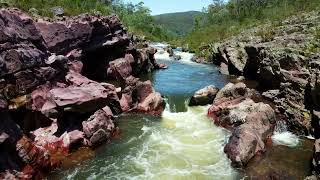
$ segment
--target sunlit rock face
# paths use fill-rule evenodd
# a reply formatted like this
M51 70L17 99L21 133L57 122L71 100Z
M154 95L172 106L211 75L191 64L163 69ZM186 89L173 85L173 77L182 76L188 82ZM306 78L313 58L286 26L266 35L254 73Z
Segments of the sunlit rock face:
M0 112L6 115L0 132L1 146L9 146L0 152L0 162L6 162L0 172L7 171L3 176L21 178L25 175L29 178L43 178L42 176L60 165L62 158L82 146L88 146L92 147L110 141L118 129L114 123L114 116L126 111L133 111L160 116L164 109L164 101L161 95L154 91L150 82L146 82L151 92L146 89L133 88L134 92L129 95L135 95L136 91L141 94L145 94L145 97L134 98L129 103L130 108L122 108L120 101L123 95L127 97L127 93L123 91L129 85L125 83L126 78L143 74L166 67L156 63L154 56L156 49L149 47L147 44L139 49L137 42L130 41L126 30L117 15L105 16L83 14L79 16L48 20L43 18L34 19L17 9L9 8L0 10L0 26L2 30L0 34ZM108 80L116 84L104 83ZM145 83L137 79L138 84Z
M213 120L215 124L230 129L232 134L228 142L224 148L224 150L228 157L232 162L233 165L237 167L245 167L249 160L254 157L257 153L266 151L266 147L265 142L271 137L276 121L276 116L275 112L270 105L261 102L257 103L251 99L256 93L255 91L248 88L242 83L235 84L229 83L223 88L217 94L213 104L209 109L208 114Z

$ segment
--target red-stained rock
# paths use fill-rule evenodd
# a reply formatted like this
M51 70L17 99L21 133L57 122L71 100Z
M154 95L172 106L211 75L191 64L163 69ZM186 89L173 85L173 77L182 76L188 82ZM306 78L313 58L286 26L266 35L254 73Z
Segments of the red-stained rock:
M5 172L1 172L0 175L0 179L10 180L25 179L32 179L32 176L28 173L26 174L22 172L14 171L6 170Z
M16 9L10 8L12 9L1 9L0 11L1 21L0 19L0 24L2 31L1 30L0 43L7 42L30 41L35 42L36 47L44 47L44 43L42 37L39 32L36 28L32 19L26 14L17 9Z
M44 128L40 128L35 131L30 133L34 136L34 138L35 144L40 147L46 147L50 146L52 148L50 149L55 149L58 151L63 151L68 154L70 150L72 150L73 146L79 144L83 144L84 142L84 133L78 130L75 130L70 132L66 132L64 133L60 136L59 137L54 134L56 134L58 130L58 126L56 122L53 122L51 126ZM51 152L53 155L57 152Z
M123 58L117 59L113 61L109 62L109 67L107 71L107 74L108 78L112 79L116 79L122 81L124 80L132 74L132 69L131 65L134 61L134 59L132 55L130 54L125 54L127 55Z
M68 73L65 78L67 82L71 85L80 86L84 84L95 83L97 83L80 74L76 72L71 71L71 72Z
M44 63L47 57L47 54L34 47L31 46L33 45L24 45L24 47L14 48L11 49L7 51L1 52L0 50L0 56L2 57L1 66L1 71L0 75L3 76L3 75L15 73L19 71L27 68L31 68L37 66L44 65Z
M157 92L152 92L154 93L149 94L144 100L139 103L137 107L137 111L140 112L149 114L157 116L161 116L161 115L165 108L165 104L164 100L161 95L161 94Z
M80 144L84 144L84 134L83 132L78 130L75 130L67 133L65 133L59 138L62 138L63 144L63 146L69 148L67 149L71 149L73 145L76 145L80 143Z
M113 131L115 130L115 126L113 122L113 115L111 109L107 106L97 111L86 121L82 123L85 136L89 139L89 145L92 146L99 144L110 139Z
M48 94L50 90L53 87L49 84L45 84L40 86L35 90L31 93L31 96L27 106L27 109L30 109L34 111L41 111L42 108L45 103L47 102L48 98Z
M120 100L120 102L121 108L123 112L127 112L130 111L133 105L132 94L130 90L126 92L124 91L122 92L122 96Z
M18 141L16 146L19 157L23 160L23 162L27 164L27 165L23 171L24 172L32 177L38 176L42 174L44 172L48 172L55 168L59 166L61 162L59 161L55 161L53 157L51 155L50 150L47 149L43 147L36 146L31 140L24 136Z
M138 82L135 89L136 90L135 94L136 93L137 98L139 102L143 102L150 94L154 92L154 89L153 89L151 81L147 81L143 82Z
M253 156L254 157L257 153L265 151L265 143L268 137L272 135L273 131L273 127L272 123L275 123L275 114L270 106L265 109L256 110L252 113L248 114L244 120L245 122L234 130L229 140L224 149L224 150L228 157L232 162L234 166L241 167L245 166Z
M254 157L257 153L265 151L265 143L272 134L276 120L275 113L271 106L261 102L257 103L250 99L254 92L241 83L237 84L229 84L219 91L212 106L208 109L208 116L214 120L215 124L230 129L232 134L224 149L224 150L228 157L232 161L232 165L238 167L244 167L252 157Z
M68 26L63 22L51 22L39 20L36 24L36 26L43 38L47 45L49 50L54 53L61 54L65 53L73 49L83 45L88 42L92 32L92 27L87 23L80 23L74 22Z
M128 50L129 40L127 33L117 16L95 16L86 14L70 18L66 18L62 21L48 21L40 20L34 21L24 13L13 9L0 9L0 76L0 113L2 120L0 127L0 172L9 172L0 174L0 177L8 177L32 179L43 179L43 173L47 173L58 166L70 151L80 146L87 145L94 146L106 141L119 134L119 128L115 127L113 115L126 111L140 112L160 115L164 108L164 102L160 94L154 91L150 82L141 82L133 77L165 66L156 64L153 54L157 51L151 48ZM107 75L110 80L121 80L123 91L111 84L99 82L105 82ZM120 102L118 95L122 97ZM7 113L9 108L11 114ZM107 72L108 67L111 72Z
M85 113L86 112L91 112L107 105L112 100L118 101L117 97L113 97L114 92L110 92L107 90L100 84L93 81L86 84L82 84L79 86L70 86L66 88L55 88L50 91L50 98L51 102L55 103L57 107L64 108L64 111L77 112Z
M136 95L137 106L135 111L150 114L160 116L164 110L165 106L165 103L163 98L162 98L160 93L155 92L150 81L145 81L147 82L138 82L135 89L134 94L135 97Z
M83 67L83 63L81 61L75 60L73 61L72 61L68 63L68 67L69 71L75 72L81 74Z

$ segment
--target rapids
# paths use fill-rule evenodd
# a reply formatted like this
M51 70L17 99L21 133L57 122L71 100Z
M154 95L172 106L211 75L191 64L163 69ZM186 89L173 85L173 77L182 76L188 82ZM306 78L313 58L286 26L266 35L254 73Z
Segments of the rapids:
M167 45L158 43L152 45L159 50L155 57L159 61L169 65L169 69L153 73L140 79L151 79L156 90L166 97L167 106L161 118L138 114L130 115L122 115L118 117L117 123L121 130L121 138L103 146L96 150L92 158L83 161L74 161L78 165L55 172L49 179L131 179L136 180L163 179L182 180L194 179L198 180L215 179L219 180L224 179L240 179L247 173L254 176L258 172L266 172L271 164L277 162L285 167L280 166L279 168L294 170L303 168L307 169L306 161L308 149L298 150L294 148L305 141L299 141L299 137L289 134L285 131L275 134L272 138L277 148L272 148L273 154L267 153L265 160L261 162L261 159L254 160L249 164L248 172L242 172L232 168L230 162L223 151L223 147L227 142L230 132L214 125L206 116L208 107L187 107L188 99L196 90L212 84L221 88L229 81L228 77L221 75L216 67L208 65L197 64L191 61L193 54L174 51L183 58L179 61L174 61L164 49ZM279 161L279 153L276 152L293 154L291 156L297 156L297 153L304 153L302 160L292 165L287 165L286 161ZM306 175L303 173L294 177L299 177Z

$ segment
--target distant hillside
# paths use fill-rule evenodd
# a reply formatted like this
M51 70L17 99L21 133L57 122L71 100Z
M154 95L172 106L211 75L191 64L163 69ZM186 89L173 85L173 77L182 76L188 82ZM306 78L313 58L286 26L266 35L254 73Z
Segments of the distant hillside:
M155 16L154 16L156 24L158 24L162 26L173 33L179 36L181 36L185 35L192 30L192 29L194 22L194 18L197 16L202 14L202 12L196 11L189 11L187 12L182 12L163 14Z

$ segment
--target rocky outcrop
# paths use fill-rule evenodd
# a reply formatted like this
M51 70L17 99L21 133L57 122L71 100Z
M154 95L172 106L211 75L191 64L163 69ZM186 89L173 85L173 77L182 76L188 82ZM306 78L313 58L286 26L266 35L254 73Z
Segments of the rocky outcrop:
M157 64L154 58L157 49L146 46L138 48L137 42L130 41L127 32L116 15L104 16L84 14L74 17L64 17L59 20L46 20L39 18L35 20L19 10L10 8L0 10L0 68L0 113L3 121L0 126L0 177L30 179L41 179L44 174L59 166L64 157L79 147L84 146L94 147L104 142L108 142L119 132L114 115L124 112L136 112L160 115L164 109L164 101L160 94L155 92L150 81L143 82L134 77L157 69L166 68L164 64ZM115 83L115 85L106 83L106 81Z
M224 147L224 151L232 162L235 167L244 167L249 161L252 158L258 153L266 151L265 142L273 133L274 126L276 122L275 112L271 107L271 106L262 102L257 103L252 100L256 94L254 90L249 89L242 83L235 84L229 83L217 93L212 106L208 109L208 116L213 120L216 125L224 127L231 130L232 134L228 142Z
M292 17L280 23L276 26L267 24L244 31L237 36L233 37L222 43L210 45L214 63L220 66L223 72L244 77L250 79L257 80L259 84L259 88L266 97L276 105L278 111L282 113L284 119L286 119L289 130L300 135L306 135L310 134L310 114L305 104L305 88L310 77L312 85L315 83L317 68L316 62L319 60L318 50L310 47L318 47L318 43L316 35L316 29L319 25L320 16L316 11L310 13ZM313 99L319 99L317 95L313 95ZM265 38L268 35L272 35L272 37ZM315 103L316 109L320 107Z
M259 84L258 89L262 91L263 97L272 102L279 115L278 119L283 121L286 125L288 130L299 135L312 135L319 139L317 135L319 123L317 112L320 108L319 103L319 83L318 79L319 63L319 35L318 31L320 19L319 12L310 12L291 17L275 25L268 24L252 28L243 32L236 36L229 39L222 43L213 44L208 46L212 54L213 63L221 67L221 72L234 75L243 76L248 79L256 80ZM313 164L314 168L313 172L315 176L319 176L318 155L318 141L316 139ZM224 105L237 104L239 100L234 100ZM231 152L234 147L230 147L228 152ZM217 108L213 112L220 112ZM243 132L239 130L238 134Z
M110 140L112 136L112 134L115 130L115 125L113 121L114 118L111 109L107 106L97 111L87 120L82 123L85 136L89 139L89 145L96 145L108 140Z
M154 90L150 81L142 82L137 78L131 76L126 79L126 81L127 87L125 88L120 101L121 107L123 111L138 112L144 113L148 112L153 115L158 116L160 116L164 110L165 106L165 102L160 93L154 91Z
M211 85L197 91L191 98L189 102L189 106L202 106L210 104L212 104L213 101L217 94L219 90L218 88L212 85Z

